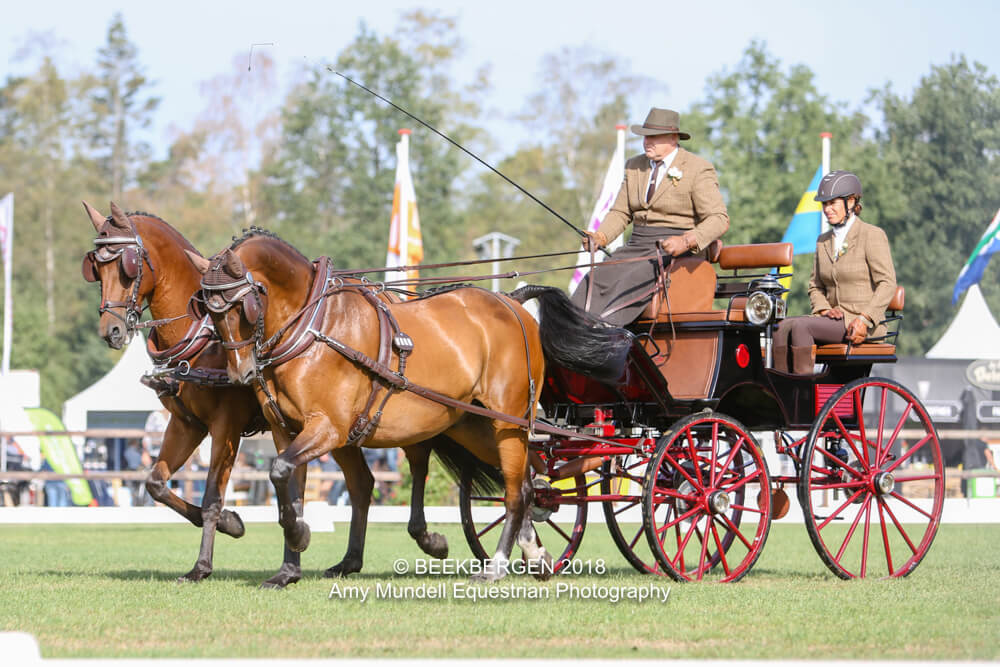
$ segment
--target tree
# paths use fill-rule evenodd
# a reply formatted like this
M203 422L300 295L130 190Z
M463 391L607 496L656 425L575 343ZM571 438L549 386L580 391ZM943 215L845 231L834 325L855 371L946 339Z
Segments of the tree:
M950 306L952 289L959 271L1000 205L1000 178L997 148L1000 144L1000 87L996 78L980 63L971 63L958 56L946 65L933 66L908 99L893 92L888 85L872 96L884 114L884 128L875 133L880 144L886 178L873 190L881 212L882 224L891 239L898 281L907 288L906 325L903 348L908 354L923 354L939 337L956 311ZM988 269L981 286L995 313L1000 305L1000 292L995 288L1000 270L995 261ZM888 190L895 193L888 208L882 198Z
M869 122L861 113L848 113L819 93L810 70L801 64L786 68L766 50L766 44L753 40L732 72L725 70L709 78L704 99L694 105L683 121L693 136L686 148L711 160L717 170L730 217L730 228L722 240L727 244L779 242L807 186L821 162L820 132L834 133L833 168L847 168L862 174L876 158L877 148L862 135ZM789 310L793 313L809 312L806 289L814 258L812 254L796 257Z
M282 109L282 146L265 170L261 219L267 220L307 254L328 253L340 266L384 265L388 236L399 128L413 128L410 144L411 168L418 200L426 258L430 262L454 257L461 251L456 242L461 221L456 206L456 183L464 168L459 152L427 130L364 91L334 75L333 68L385 96L435 127L443 128L462 144L470 133L459 120L474 111L476 105L458 92L443 73L456 57L456 46L451 41L424 49L410 37L405 45L396 37L380 38L362 24L356 38L339 56L334 67L316 67L306 72L306 80L293 90ZM422 14L425 35L437 21ZM464 101L460 104L451 103L457 96Z
M150 151L148 144L137 138L137 131L149 126L160 99L146 94L151 84L144 75L138 59L138 50L128 39L121 12L115 14L109 27L106 42L98 52L97 73L91 93L91 143L98 156L102 172L110 187L112 199L119 200L125 187L148 159Z

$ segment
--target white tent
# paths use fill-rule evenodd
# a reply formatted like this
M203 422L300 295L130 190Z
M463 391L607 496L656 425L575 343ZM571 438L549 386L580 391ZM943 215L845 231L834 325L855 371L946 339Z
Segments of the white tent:
M932 359L1000 359L1000 327L990 311L977 284L969 288L960 308L954 319L934 346L926 353L926 357Z
M145 339L138 333L128 346L116 365L102 378L65 402L62 417L68 431L84 430L91 426L103 426L94 422L91 413L132 413L132 422L142 428L147 414L151 411L159 410L162 406L154 391L140 383L140 376L152 369L152 362L146 350Z

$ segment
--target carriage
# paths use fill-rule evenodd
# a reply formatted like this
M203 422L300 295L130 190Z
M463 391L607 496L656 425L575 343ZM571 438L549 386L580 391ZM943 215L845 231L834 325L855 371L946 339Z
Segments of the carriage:
M606 382L549 363L540 400L548 427L536 428L530 452L535 500L532 515L539 538L555 556L554 569L571 567L585 531L590 505L600 503L610 536L627 561L639 571L667 575L676 580L736 581L749 572L763 550L771 522L789 512L788 490L794 488L809 537L823 562L840 578L906 576L922 561L935 537L943 506L945 472L935 427L917 396L894 381L870 376L874 363L895 363L895 344L902 318L905 291L899 286L886 314L889 334L857 344L820 345L815 350L818 372L811 376L792 376L770 368L771 333L786 310L778 268L792 265L792 244L761 244L711 249L708 258L686 257L672 261L652 302L630 329L634 335L619 380ZM460 495L462 527L475 555L486 559L502 519L502 498L478 495L463 482ZM773 442L766 455L761 441Z

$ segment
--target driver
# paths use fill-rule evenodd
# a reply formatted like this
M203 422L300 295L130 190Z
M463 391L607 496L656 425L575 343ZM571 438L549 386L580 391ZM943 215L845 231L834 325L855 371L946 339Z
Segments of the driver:
M825 175L819 185L814 200L822 202L823 212L832 229L818 236L813 269L808 289L813 315L785 318L779 325L773 341L774 369L799 375L812 375L814 366L813 344L849 342L859 344L867 338L885 334L884 313L896 290L896 278L888 240L884 230L860 220L862 187L859 178L851 172L840 170Z
M624 326L639 316L651 298L657 275L657 244L668 257L703 251L729 228L729 216L719 188L717 173L711 163L678 146L678 141L690 139L690 135L679 128L679 114L673 110L652 108L643 125L631 125L632 132L643 137L644 154L630 158L625 165L625 177L615 202L596 232L588 232L583 244L586 250L593 244L605 246L621 234L629 223L633 223L633 232L627 244L613 253L611 259L649 257L652 261L597 265L581 282L571 299L575 304L615 326Z

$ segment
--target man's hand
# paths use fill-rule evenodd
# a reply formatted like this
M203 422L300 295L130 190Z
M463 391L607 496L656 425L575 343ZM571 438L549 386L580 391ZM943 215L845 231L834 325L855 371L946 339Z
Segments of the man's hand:
M605 234L599 231L595 231L593 232L583 232L587 235L582 240L582 245L583 249L589 252L594 252L600 247L606 246L609 242Z
M843 319L844 315L843 311L838 308L832 308L827 310L821 311L819 314L824 317L832 319Z
M671 236L660 241L661 248L667 253L675 257L683 254L697 247L697 240L693 233L687 232L678 236Z

